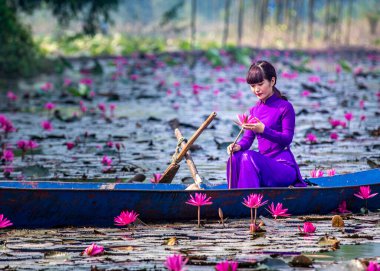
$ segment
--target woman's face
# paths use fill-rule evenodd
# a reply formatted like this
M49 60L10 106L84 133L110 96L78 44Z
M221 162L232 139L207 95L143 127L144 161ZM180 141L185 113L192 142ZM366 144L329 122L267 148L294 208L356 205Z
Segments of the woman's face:
M271 81L264 79L265 80L259 83L250 85L250 87L252 91L257 97L259 99L263 102L265 102L267 99L268 98L273 95L273 87L275 80L274 76Z

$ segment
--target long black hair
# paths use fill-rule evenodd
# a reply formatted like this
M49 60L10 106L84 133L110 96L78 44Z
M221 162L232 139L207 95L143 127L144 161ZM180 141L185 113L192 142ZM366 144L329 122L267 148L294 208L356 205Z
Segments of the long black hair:
M274 94L280 98L286 100L288 100L286 96L282 95L282 94L275 86L275 85L277 81L277 76L276 71L273 65L270 63L266 61L260 60L250 66L246 79L247 83L251 85L260 83L264 81L264 79L271 81L273 77L275 78L275 82L273 86Z

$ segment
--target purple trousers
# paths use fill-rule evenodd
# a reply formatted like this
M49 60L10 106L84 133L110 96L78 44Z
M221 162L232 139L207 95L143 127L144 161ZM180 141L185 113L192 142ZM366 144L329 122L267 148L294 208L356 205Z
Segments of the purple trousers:
M251 150L235 152L232 156L232 173L231 188L245 188L268 187L286 187L294 183L297 178L296 169L281 159L271 158L263 155L258 152ZM230 158L227 163L227 181L230 182L229 178L230 166Z

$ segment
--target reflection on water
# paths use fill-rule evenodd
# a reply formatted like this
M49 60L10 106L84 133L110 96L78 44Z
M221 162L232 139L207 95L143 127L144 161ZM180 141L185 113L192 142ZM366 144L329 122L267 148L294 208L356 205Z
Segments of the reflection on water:
M368 244L358 245L344 245L340 247L341 248L335 251L324 253L327 255L331 256L336 260L351 260L357 258L368 258L379 257L380 255L380 243L366 243ZM327 259L330 260L332 259Z

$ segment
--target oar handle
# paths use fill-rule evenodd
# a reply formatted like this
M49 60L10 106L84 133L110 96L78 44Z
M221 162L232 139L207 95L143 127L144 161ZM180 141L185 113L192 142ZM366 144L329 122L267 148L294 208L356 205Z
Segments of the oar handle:
M192 145L196 140L202 132L203 132L216 116L217 115L216 112L212 112L209 116L202 124L198 129L192 136L188 141L176 158L175 163L179 163L185 155Z

